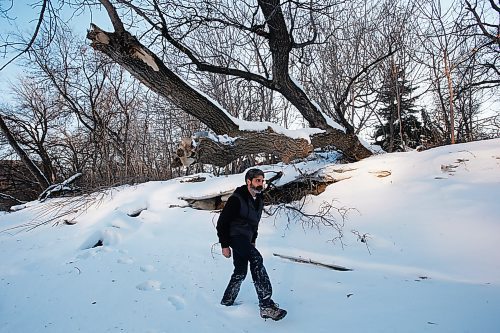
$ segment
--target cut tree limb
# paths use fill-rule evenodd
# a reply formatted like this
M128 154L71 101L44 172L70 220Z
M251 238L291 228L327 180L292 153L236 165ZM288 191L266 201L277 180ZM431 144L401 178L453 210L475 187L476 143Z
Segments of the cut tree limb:
M300 257L296 257L284 255L273 253L273 255L284 259L290 260L294 262L311 264L339 271L352 271L352 269L337 265L333 264L327 264L309 259L305 259Z
M322 133L311 135L311 143L304 139L294 139L282 134L276 133L270 128L262 132L243 131L239 132L239 136L232 142L224 143L216 141L209 137L182 138L176 153L173 166L187 166L196 163L210 164L222 167L242 156L250 154L268 153L278 157L281 161L288 163L291 161L309 156L315 148L328 148L341 151L347 159L354 161L358 161L373 154L358 141L355 135L347 134L335 129Z
M242 156L250 154L268 153L280 158L280 160L286 163L299 158L304 158L313 152L313 147L306 139L294 139L284 135L274 132L270 127L267 130L259 132L241 131L239 137L230 142L218 142L209 137L195 138L194 144L188 137L182 140L177 151L177 155L174 165L178 166L182 165L186 166L195 163L199 163L210 164L222 167Z

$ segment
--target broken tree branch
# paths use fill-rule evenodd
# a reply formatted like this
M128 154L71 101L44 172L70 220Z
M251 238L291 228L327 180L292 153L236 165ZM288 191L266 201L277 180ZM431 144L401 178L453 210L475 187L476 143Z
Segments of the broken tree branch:
M333 264L328 264L312 260L299 257L296 257L278 254L277 253L273 253L274 256L289 260L295 262L299 263L303 263L315 265L339 271L352 271L353 269L348 268L341 266Z

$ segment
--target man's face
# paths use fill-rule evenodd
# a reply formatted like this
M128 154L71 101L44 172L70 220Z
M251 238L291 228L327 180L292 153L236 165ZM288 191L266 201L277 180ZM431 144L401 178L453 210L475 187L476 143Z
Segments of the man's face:
M256 193L260 193L264 188L264 183L265 181L263 176L257 176L251 180L247 180L247 184L249 188L250 189L251 189Z

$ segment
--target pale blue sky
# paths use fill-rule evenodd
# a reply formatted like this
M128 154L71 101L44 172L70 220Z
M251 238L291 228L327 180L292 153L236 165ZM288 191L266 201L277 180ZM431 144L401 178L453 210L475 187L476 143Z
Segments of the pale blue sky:
M39 15L39 7L31 7L32 1L14 0L12 9L9 12L9 16L16 21L10 22L0 17L2 34L13 31L20 31L24 32L28 35L33 32ZM91 22L96 24L106 30L112 30L111 24L108 17L102 12L95 10L92 13L88 10L77 15L72 15L74 10L67 8L61 14L62 18L72 29L76 33L84 37ZM16 81L19 76L22 76L24 70L19 59L10 64L0 72L0 95L3 96L1 102L11 102L9 89L10 83ZM0 58L0 67L4 65L7 61L11 59L13 55L5 59ZM10 0L0 0L4 8Z

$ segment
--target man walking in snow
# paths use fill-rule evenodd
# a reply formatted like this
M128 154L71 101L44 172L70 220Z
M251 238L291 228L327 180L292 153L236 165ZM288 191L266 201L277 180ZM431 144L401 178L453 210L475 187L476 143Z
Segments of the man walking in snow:
M221 301L221 305L232 306L237 296L241 285L247 274L249 263L252 277L259 300L261 318L270 318L274 320L280 320L288 313L279 307L271 298L272 294L272 286L263 263L263 258L255 246L258 230L258 225L262 214L263 206L262 192L264 184L264 175L263 170L252 168L245 175L245 185L238 187L230 197L220 215L217 224L217 232L222 249L222 254L227 258L233 257L234 271Z

